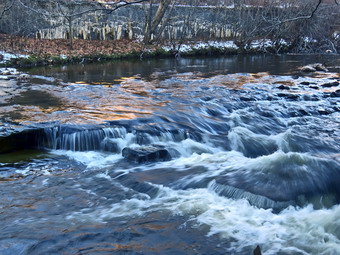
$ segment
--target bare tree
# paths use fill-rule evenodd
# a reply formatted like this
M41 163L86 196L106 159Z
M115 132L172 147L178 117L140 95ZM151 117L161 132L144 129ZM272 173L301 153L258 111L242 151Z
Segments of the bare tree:
M339 26L340 14L340 10L336 0L334 2L322 0L310 1L304 1L290 0L290 7L271 15L269 15L263 28L263 36L280 39L286 39L291 42L291 48L295 48L299 52L303 51L312 52L317 51L324 52L327 50L332 50L333 52L337 52L340 45L339 44L338 39L333 36L336 26Z
M176 0L150 0L148 4L144 4L145 16L144 43L149 44L155 36L158 38L163 31L166 25L169 20L170 16L176 2ZM156 10L155 6L158 6Z
M241 49L247 49L253 40L266 39L271 39L274 43L272 50L280 51L282 48L282 38L290 42L291 48L295 48L298 51L306 50L307 51L313 51L317 50L317 44L325 43L329 44L333 52L338 48L338 39L332 39L332 33L334 33L336 23L339 24L340 14L337 0L332 1L320 0L295 0L277 1L269 0L257 1L255 5L249 5L249 1L245 0L240 0L234 3L234 10L233 14L228 16L227 20L231 25L235 41Z
M104 15L108 15L120 8L130 5L145 2L149 0L139 0L123 1L123 0L112 2L106 2L104 3L95 1L77 0L46 0L42 2L41 0L16 0L24 7L32 12L40 15L44 15L48 19L63 19L62 24L67 24L68 30L68 36L70 43L70 48L73 49L74 30L73 26L75 20L79 19L83 16L91 13L95 13L99 16Z
M4 0L4 2L0 4L0 21L3 18L4 14L12 8L14 3L14 0Z

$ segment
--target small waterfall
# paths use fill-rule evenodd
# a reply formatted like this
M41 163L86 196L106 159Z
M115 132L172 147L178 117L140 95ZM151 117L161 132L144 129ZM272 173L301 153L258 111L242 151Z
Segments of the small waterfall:
M128 133L124 127L115 127L93 128L84 126L68 125L63 126L59 126L45 129L45 139L40 140L40 146L56 150L58 149L76 151L105 151L118 152L119 150L118 143L111 142L111 139L127 139Z
M90 126L66 125L44 128L42 134L38 138L38 147L56 150L85 151L104 151L108 152L121 153L124 148L129 147L140 147L152 145L160 145L166 147L180 145L182 141L200 138L185 130L177 129L176 130L150 126L149 125L133 127L134 126L108 126L106 127ZM173 151L169 147L169 151Z

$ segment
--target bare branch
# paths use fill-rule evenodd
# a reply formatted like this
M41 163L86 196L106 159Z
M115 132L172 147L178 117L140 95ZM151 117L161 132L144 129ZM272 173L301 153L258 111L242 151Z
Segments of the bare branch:
M312 11L310 15L305 16L301 16L289 19L284 20L277 23L272 26L277 26L281 25L285 23L292 22L299 20L305 19L309 19L313 18L314 15L318 9L322 2L322 0L318 0L318 2L314 9ZM336 1L338 0L334 0Z
M6 1L4 8L1 12L0 15L0 20L1 20L5 13L5 12L9 11L13 6L14 2L13 0L11 2L10 0L8 7L7 5L8 1Z
M148 1L149 0L137 0L129 2L123 1L116 2L111 4L104 4L108 7L96 7L92 8L82 11L74 13L68 14L67 14L62 11L61 11L60 7L58 8L61 13L50 13L45 10L37 10L22 2L22 0L17 0L22 6L26 8L35 13L46 16L55 17L62 17L71 19L77 16L81 16L86 14L89 13L99 11L105 12L106 14L110 14L118 9L126 6L140 3ZM88 2L83 2L82 0L81 4L84 5L85 3L89 5L93 5L94 7L94 3ZM74 2L73 4L81 5L78 3ZM68 2L68 3L72 3L73 2Z

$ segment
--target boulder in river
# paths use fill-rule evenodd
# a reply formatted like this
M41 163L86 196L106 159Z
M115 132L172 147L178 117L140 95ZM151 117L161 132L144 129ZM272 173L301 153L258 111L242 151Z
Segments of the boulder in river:
M154 145L150 145L152 146L146 146L134 148L131 148L127 147L122 150L122 156L127 159L130 160L140 163L152 162L165 161L171 160L171 156L169 151L162 146Z
M314 63L316 64L312 64L301 67L300 70L303 72L308 72L306 73L311 72L322 71L327 72L328 70L323 64L319 63Z
M26 80L30 78L31 77L27 74L23 73L17 76L17 80Z
M259 245L256 245L258 246L254 249L253 254L254 255L262 255L261 250Z

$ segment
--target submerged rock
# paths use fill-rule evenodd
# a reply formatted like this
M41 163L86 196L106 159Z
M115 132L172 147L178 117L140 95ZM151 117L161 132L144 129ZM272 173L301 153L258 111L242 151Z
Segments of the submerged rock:
M146 146L135 148L131 148L127 147L122 150L122 156L127 159L130 160L134 161L137 163L155 162L160 161L167 161L172 159L171 155L169 151L162 146L153 145L151 146Z

